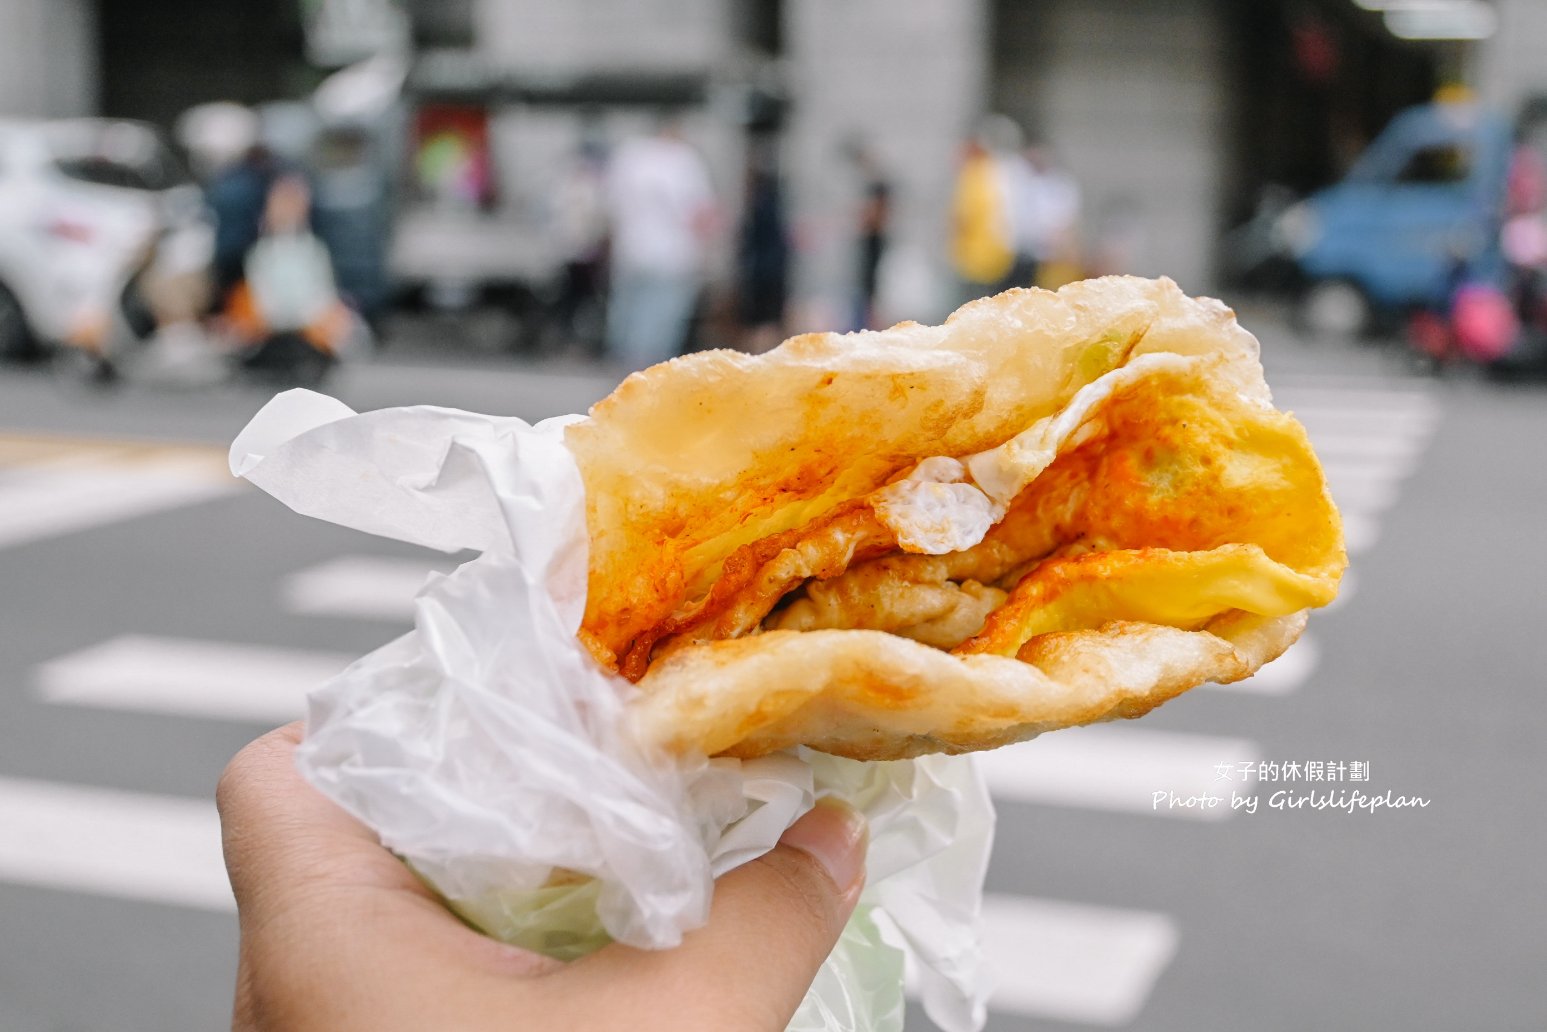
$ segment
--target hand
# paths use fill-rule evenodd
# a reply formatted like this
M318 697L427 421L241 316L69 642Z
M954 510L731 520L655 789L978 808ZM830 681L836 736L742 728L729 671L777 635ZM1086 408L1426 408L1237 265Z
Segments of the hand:
M239 909L241 936L234 1019L236 1032L352 1032L592 1029L782 1031L838 937L862 889L866 832L861 817L841 804L823 803L791 827L774 851L724 876L716 886L709 923L672 950L643 951L616 944L568 965L487 938L463 925L367 829L309 786L296 771L293 756L302 728L293 723L251 743L228 765L217 791L228 868Z

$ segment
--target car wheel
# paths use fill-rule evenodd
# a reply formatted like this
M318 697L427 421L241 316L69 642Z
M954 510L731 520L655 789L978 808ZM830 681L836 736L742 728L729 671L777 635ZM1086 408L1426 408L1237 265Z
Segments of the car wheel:
M18 360L36 357L40 351L28 325L25 313L15 295L6 287L0 285L0 360Z
M1297 313L1297 321L1302 332L1315 340L1350 341L1359 338L1370 329L1373 313L1369 300L1358 286L1346 280L1321 280L1312 284L1301 299Z

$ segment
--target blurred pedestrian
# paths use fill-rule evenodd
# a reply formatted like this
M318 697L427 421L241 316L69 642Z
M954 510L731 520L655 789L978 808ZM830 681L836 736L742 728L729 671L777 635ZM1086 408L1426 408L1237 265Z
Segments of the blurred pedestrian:
M584 138L560 180L553 202L553 240L564 262L564 277L554 314L567 338L595 352L602 344L603 279L608 239L608 220L606 190L606 151L602 139L593 133Z
M244 269L256 309L271 331L291 331L305 328L338 301L330 255L321 241L310 230L311 191L300 175L287 175L277 180L269 192L265 207L262 233L245 258Z
M1519 320L1536 332L1547 331L1547 169L1539 153L1527 143L1518 140L1511 156L1506 185L1505 217L1500 234L1500 249L1505 259L1509 291Z
M232 292L227 311L228 322L239 343L263 352L272 344L286 337L301 341L320 354L333 358L360 341L363 328L339 295L328 249L310 229L311 193L303 176L289 173L276 180L266 199L261 235L245 257L243 282ZM288 350L279 354L286 363L292 357Z
M1014 164L1018 159L1019 129L1002 116L988 116L974 136L965 143L953 195L951 257L959 281L963 302L995 293L1010 285L1015 263L1013 194Z
M855 311L852 328L863 329L875 327L881 263L886 253L892 218L892 184L870 145L862 138L856 137L846 144L845 155L856 171L860 182L860 201L856 219L857 263Z
M745 204L738 242L738 292L743 349L753 353L765 352L782 340L788 289L788 271L790 251L781 186L772 141L764 140L754 144L749 158Z
M1072 176L1057 163L1050 149L1042 144L1033 143L1006 166L1012 186L1013 230L1016 253L1015 265L1010 277L1012 285L1056 287L1079 277L1079 255L1078 224L1081 200L1079 186Z
M254 144L246 149L239 159L215 172L206 189L207 201L215 219L214 265L215 281L215 302L218 306L244 277L244 261L260 235L270 190L278 174L277 163L262 144Z
M705 251L715 218L714 196L705 162L683 138L678 124L667 119L650 135L628 140L617 151L607 176L607 194L611 225L610 288L607 323L607 347L611 356L637 370L677 355L686 341L703 283Z

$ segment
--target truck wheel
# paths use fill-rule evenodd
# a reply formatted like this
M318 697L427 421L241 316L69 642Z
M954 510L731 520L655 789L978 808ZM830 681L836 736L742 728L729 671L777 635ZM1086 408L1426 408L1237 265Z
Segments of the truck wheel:
M16 297L8 288L0 284L0 360L19 360L37 357L39 349L28 325L25 313Z
M1297 310L1297 323L1302 332L1315 340L1352 341L1364 335L1371 326L1373 314L1369 300L1358 286L1346 280L1321 280L1312 284L1303 295Z

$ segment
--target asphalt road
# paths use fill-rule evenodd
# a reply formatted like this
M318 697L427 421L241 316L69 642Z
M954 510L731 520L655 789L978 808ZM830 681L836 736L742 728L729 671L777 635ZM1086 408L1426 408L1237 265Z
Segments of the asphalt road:
M1547 734L1537 697L1543 687L1547 389L1490 385L1474 377L1420 378L1382 351L1299 342L1269 322L1256 324L1279 402L1301 411L1330 468L1356 552L1346 595L1270 673L1238 690L1199 688L1133 725L1059 733L989 760L1001 821L989 882L989 946L1002 983L989 1028L1046 1032L1109 1027L1143 1030L1521 1030L1547 1028L1547 923L1542 922L1540 862L1547 836L1536 800ZM184 393L131 385L107 398L58 388L40 373L0 369L0 1028L10 1032L193 1032L227 1024L236 931L215 860L210 792L226 759L290 705L283 695L402 632L402 592L443 557L304 519L220 474L223 446L264 398L238 389ZM612 377L579 367L520 371L486 358L433 363L422 354L356 370L337 390L359 408L423 401L535 418L580 408L610 387ZM1427 806L1371 812L1275 808L1271 801L1353 791L1425 799ZM1155 790L1257 797L1258 810L1153 806ZM931 1027L914 1009L908 1027Z

